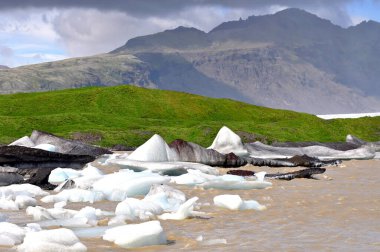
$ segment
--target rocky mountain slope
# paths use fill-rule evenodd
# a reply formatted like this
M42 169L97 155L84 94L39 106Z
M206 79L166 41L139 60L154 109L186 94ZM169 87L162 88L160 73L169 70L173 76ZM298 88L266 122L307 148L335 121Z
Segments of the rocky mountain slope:
M375 112L380 110L380 68L380 24L372 21L362 23L356 26L344 29L314 15L298 9L288 9L272 15L252 16L247 19L223 23L207 33L193 28L180 27L155 34L135 38L108 54L28 66L0 71L0 92L5 93L60 89L87 86L109 86L123 84L132 84L145 87L174 90L216 97L230 98L264 106L321 114L328 113Z

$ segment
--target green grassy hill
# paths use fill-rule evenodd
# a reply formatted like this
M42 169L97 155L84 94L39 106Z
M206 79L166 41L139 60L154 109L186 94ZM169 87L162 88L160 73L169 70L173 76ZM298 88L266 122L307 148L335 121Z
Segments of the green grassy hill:
M129 146L138 146L148 139L153 133L158 133L168 141L180 138L206 146L210 144L221 126L226 125L236 132L246 136L252 133L264 136L270 141L344 141L346 134L353 134L368 141L380 140L380 117L370 118L329 120L325 121L312 115L282 110L278 110L255 106L227 99L216 99L170 91L146 89L132 86L115 86L117 87L85 88L50 92L4 95L0 95L0 143L7 143L25 135L29 135L33 129L42 130L66 137L72 138L79 135L95 139L95 143L105 146L111 146L115 144L123 144Z

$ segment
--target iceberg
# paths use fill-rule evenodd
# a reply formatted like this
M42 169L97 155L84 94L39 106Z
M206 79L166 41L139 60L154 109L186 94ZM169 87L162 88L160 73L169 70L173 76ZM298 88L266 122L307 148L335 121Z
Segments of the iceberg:
M165 234L161 226L159 221L150 221L145 223L137 224L132 224L120 226L108 229L103 236L103 239L108 241L113 242L117 245L124 248L135 248L147 246L167 244L167 239Z
M187 218L191 216L194 208L194 205L199 198L198 197L194 197L188 200L180 206L176 212L170 213L165 213L161 215L158 216L159 219L166 220L182 220Z
M22 228L12 223L6 222L0 222L0 246L13 246L22 242L26 233L26 231Z
M210 166L198 163L186 162L159 162L137 161L125 159L117 159L110 161L110 163L118 165L122 168L129 169L133 170L137 172L147 170L164 175L178 176L186 173L190 169L203 171L201 172L215 175L219 174L218 170Z
M23 252L34 252L67 251L75 251L79 252L83 251L87 251L86 245L83 245L73 231L65 228L58 228L60 229L44 230L37 232L31 232L27 233L22 244L17 247L17 250Z
M161 162L174 161L178 160L176 153L170 148L162 137L156 134L149 139L149 140L139 147L132 153L127 157L130 160L140 161Z
M228 127L224 126L219 130L219 131L212 144L208 149L213 149L223 154L227 154L232 152L237 155L240 156L244 156L248 154L248 153L242 142L240 137L230 129Z
M42 198L41 201L45 203L54 203L63 201L76 202L87 202L92 203L103 200L105 199L105 195L101 192L97 191L84 190L86 189L73 188L75 189L66 189L62 191L55 195L49 195Z
M247 201L243 201L239 195L219 195L214 197L213 201L216 206L229 209L232 210L244 210L249 209L260 210L264 210L267 208L263 205L260 205L257 201L251 200Z

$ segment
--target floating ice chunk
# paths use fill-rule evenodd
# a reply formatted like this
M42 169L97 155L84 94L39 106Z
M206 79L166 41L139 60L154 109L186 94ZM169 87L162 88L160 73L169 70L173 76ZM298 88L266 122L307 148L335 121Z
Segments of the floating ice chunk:
M104 176L81 176L83 177L79 177L72 180L71 182L73 185L72 187L76 188L87 189L91 189L93 184L97 181L101 179Z
M241 181L236 181L212 180L214 181L209 181L199 185L200 186L205 189L211 189L232 190L240 190L259 189L264 189L273 185L272 184L271 182L263 181L249 181L245 180Z
M0 196L2 197L6 197L11 196L13 200L18 195L26 195L31 197L42 196L44 196L50 194L44 191L39 187L34 185L28 184L14 184L8 186L0 187Z
M63 251L87 251L86 246L81 243L73 231L65 228L59 228L61 229L44 230L37 232L31 232L27 233L22 244L17 247L18 251L32 252Z
M219 196L215 196L213 200L215 205L220 207L225 208L232 210L239 210L243 202L239 195L217 195Z
M200 172L202 171L194 170L188 170L188 172L189 173L174 177L171 177L171 181L172 183L190 185L194 185L204 183L204 182L217 179L218 177L214 175L211 175Z
M109 226L118 226L126 224L126 216L122 215L117 215L115 216L109 220L108 225Z
M57 152L57 147L51 144L46 144L47 143L43 144L39 144L31 148L39 149L51 152Z
M86 189L90 188L93 183L101 178L103 174L99 169L95 167L88 163L83 170L76 170L69 168L56 168L50 173L48 181L50 183L58 186L55 191L59 191L63 188L69 186L65 183L68 180L72 180L73 184L78 188Z
M217 176L205 174L199 171L189 170L189 174L184 174L180 176L171 178L171 182L178 184L197 185L205 189L209 189L216 188L214 189L233 190L258 189L262 189L268 187L272 185L272 183L265 181L258 181L260 180L255 181L245 180L244 177L233 175L225 174L227 175Z
M110 229L112 227L106 226L96 226L98 227L82 228L78 228L72 229L76 236L80 238L99 238L103 236L106 230ZM125 224L124 222L123 224Z
M262 210L266 209L266 207L262 205L260 205L257 201L251 200L247 201L243 201L239 195L229 195L225 194L227 195L221 195L215 196L213 200L215 205L220 207L225 208L232 210L245 210L247 209Z
M70 179L76 178L82 176L82 175L81 171L76 170L69 168L57 168L53 170L52 170L49 176L48 181L50 183L54 185L58 185L67 180Z
M256 158L288 158L292 157L296 155L306 155L316 157L321 160L346 159L370 159L374 158L375 154L374 149L367 146L345 151L336 150L328 147L315 145L316 146L298 147L278 147L267 145L257 141L258 142L250 143L245 145L248 150L251 157Z
M181 205L186 199L185 195L180 191L170 187L166 185L153 185L149 193L145 198L141 200L133 198L128 198L118 204L115 211L116 216L109 224L109 225L122 223L126 220L148 220L156 215L160 214L164 211L177 211Z
M25 136L9 144L9 146L13 146L14 145L18 146L31 147L35 146L35 143L27 136Z
M39 222L39 225L41 225L41 227L51 227L56 226L68 228L84 228L94 226L88 223L88 219L84 217L74 217L72 218L64 219L60 219L46 220Z
M223 126L219 131L212 144L208 149L213 149L223 154L227 154L232 152L237 155L239 156L243 156L248 154L248 153L242 142L240 137L227 127Z
M87 206L81 209L80 209L78 213L74 215L74 218L78 218L82 217L87 219L87 223L93 226L96 226L98 222L98 219L104 216L108 215L108 213L104 212L99 209L96 209L92 207Z
M26 231L22 228L12 223L4 222L0 222L0 246L13 246L17 244L21 243L25 235Z
M49 195L42 198L41 201L45 203L54 203L63 201L76 202L88 202L92 203L103 200L105 199L105 195L101 192L97 191L93 191L82 189L75 188L73 189L66 189L55 195Z
M128 156L129 160L143 161L164 162L167 161L177 161L178 159L176 152L171 149L170 148L162 137L156 134L147 141L142 145L138 147L135 151Z
M118 165L122 168L130 169L138 172L141 171L147 170L164 175L178 176L187 173L188 169L199 170L204 173L208 174L219 175L218 169L207 165L197 163L185 162L155 162L139 161L124 159L115 159L110 163Z
M226 181L226 182L231 181L245 181L244 177L230 174L225 174L216 178L219 180Z
M103 192L108 200L116 201L120 201L124 200L127 196L132 197L138 195L145 195L149 192L150 188L153 184L165 184L169 183L170 179L169 177L160 176L159 174L152 173L148 171L144 172L135 172L128 170L124 170L116 173L104 175L101 179L95 182L92 187L94 191Z
M115 211L115 214L119 216L123 216L125 218L123 219L132 220L140 219L142 220L146 220L154 216L163 212L163 210L160 206L160 205L150 201L146 201L133 198L128 198L118 204Z
M15 199L15 203L18 207L20 209L25 208L29 206L36 206L37 203L36 199L33 198L29 196L25 195L17 195Z
M216 239L204 240L203 236L201 235L197 237L196 240L197 241L202 243L202 245L208 245L223 244L227 244L227 243L226 239Z
M182 220L192 216L192 212L194 208L194 205L199 198L198 197L194 197L188 200L180 206L176 212L172 213L165 213L157 217L160 219L165 220L171 219L169 220Z
M90 164L87 164L83 170L81 171L81 175L84 176L92 177L96 177L104 175L102 171L95 167Z
M48 209L41 207L29 207L26 211L28 215L33 215L33 219L41 222L37 223L43 227L57 226L68 227L85 227L96 226L99 218L100 218L109 214L103 211L90 207L85 207L78 211L69 209L57 208L52 208Z
M264 177L265 179L266 172L262 171L263 172L258 172L253 175L257 178L257 181L262 182L264 182Z
M15 202L15 201L10 198L12 197L4 197L0 198L0 209L7 210L19 210L18 206Z
M42 230L40 225L36 223L28 223L27 223L25 228L24 226L24 230L27 232L37 232Z
M266 208L266 206L264 205L259 204L257 201L253 200L246 200L248 201L244 201L242 207L241 205L241 210L253 209L254 210L259 210L259 211L267 209Z
M184 193L181 191L177 189L171 187L167 185L152 185L152 186L149 192L145 197L144 200L147 201L151 201L156 203L159 204L164 211L176 211L180 205L184 203L186 201L186 197Z
M37 221L46 220L63 219L67 219L72 218L76 213L77 215L78 211L74 210L59 208L51 208L49 209L38 206L34 207L27 207L26 212L27 215L29 215L33 216L33 219Z
M227 240L225 239L212 239L208 240L204 241L203 240L202 245L211 246L209 245L223 244L227 244Z
M67 204L67 202L65 201L61 201L59 202L58 202L54 204L54 208L60 209L64 208Z
M115 244L124 248L134 248L154 245L158 245L167 244L167 239L165 234L161 226L159 221L150 221L145 223L137 224L132 224L115 227L110 229L106 230L104 236L103 234L103 239L109 241L114 242Z
M98 164L103 165L109 165L112 160L120 158L123 159L127 157L129 155L126 153L122 154L118 153L115 153L111 154L105 154L101 156L101 157L97 159Z

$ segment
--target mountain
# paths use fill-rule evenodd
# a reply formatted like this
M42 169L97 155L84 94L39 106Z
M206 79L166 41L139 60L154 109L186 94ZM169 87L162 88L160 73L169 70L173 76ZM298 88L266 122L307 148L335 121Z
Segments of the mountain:
M107 54L28 66L0 71L0 89L2 93L39 91L88 86L110 86L122 84L132 84L145 87L174 90L215 97L230 98L259 105L320 114L331 113L375 112L380 110L380 56L380 24L373 21L364 22L356 26L343 28L315 15L299 9L287 9L272 15L252 16L247 19L222 23L207 33L193 28L180 27L154 34L131 39L123 46Z
M7 69L9 69L9 67L5 65L0 65L0 70Z

